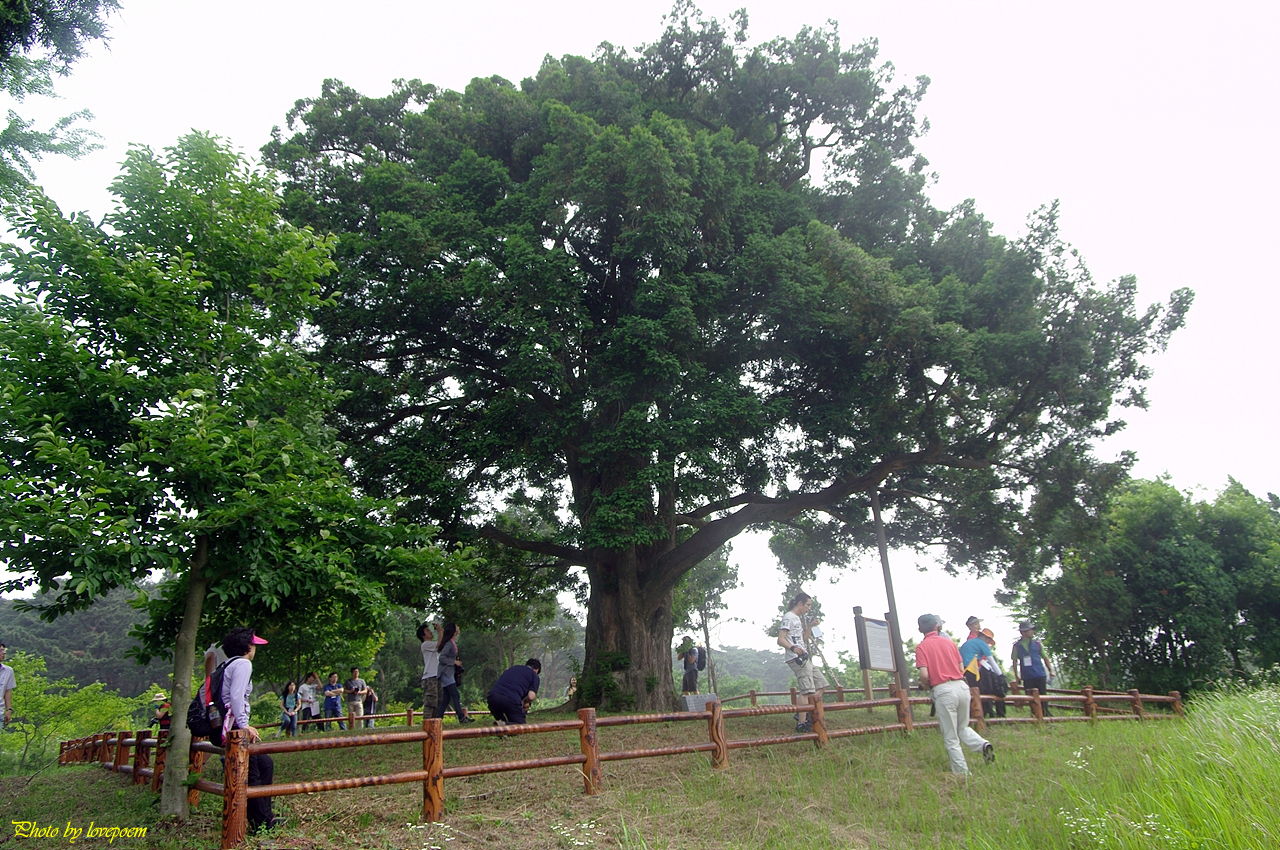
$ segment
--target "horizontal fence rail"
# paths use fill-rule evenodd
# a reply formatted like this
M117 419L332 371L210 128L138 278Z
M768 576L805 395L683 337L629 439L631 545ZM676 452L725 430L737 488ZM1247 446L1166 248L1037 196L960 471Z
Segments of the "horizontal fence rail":
M197 805L200 792L220 795L223 800L222 849L242 843L247 831L246 811L249 798L297 795L390 784L423 783L423 821L436 822L444 815L444 781L449 778L576 765L588 796L601 791L603 762L708 752L713 769L728 768L730 750L804 742L824 747L831 739L937 727L937 721L915 721L911 707L929 705L930 699L901 689L882 698L847 700L845 689L837 689L834 702L813 698L801 701L794 688L790 692L750 693L729 700L750 699L749 707L725 708L721 701L710 701L704 711L598 717L594 708L580 709L576 719L517 725L445 728L439 718L424 718L420 728L414 728L414 711L372 717L405 719L405 728L360 729L353 724L347 735L279 738L249 743L247 730L231 730L224 748L198 738L191 743L188 774L199 776L209 754L224 756L224 783L198 778L187 793L190 804ZM1037 690L1000 697L981 694L974 687L970 700L971 721L981 729L988 725L1183 717L1182 697L1175 691L1166 696L1087 689L1077 692L1055 691L1043 696ZM313 750L409 744L421 743L421 769L388 774L255 786L248 786L248 759L251 754L283 754ZM153 738L149 730L104 733L60 744L59 765L94 764L130 776L132 784L150 783L153 792L159 789L165 766L167 730ZM558 733L578 731L580 754L446 767L443 758L445 741ZM599 729L668 722L706 722L707 741L653 748L607 751L600 748ZM731 740L725 730L726 722L743 718L789 714L798 709L810 713L810 732ZM827 722L828 714L893 706L898 722L883 725L830 729ZM1029 708L1030 717L983 718L983 703ZM759 705L758 697L790 696L786 704ZM1045 705L1081 713L1051 717L1044 712ZM1156 706L1168 707L1168 712L1148 712Z

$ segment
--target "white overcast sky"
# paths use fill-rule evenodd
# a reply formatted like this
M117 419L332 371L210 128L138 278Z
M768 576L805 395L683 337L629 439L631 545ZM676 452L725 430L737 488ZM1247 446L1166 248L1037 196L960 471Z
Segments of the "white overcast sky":
M1128 414L1129 428L1101 449L1105 457L1129 448L1139 453L1138 476L1169 475L1175 485L1211 496L1233 476L1258 495L1280 490L1274 324L1280 312L1276 249L1278 228L1276 146L1280 5L1272 3L1072 3L778 2L748 4L753 42L836 20L846 44L874 36L904 82L922 74L933 80L921 109L932 128L918 144L939 178L930 195L944 208L971 196L1000 232L1016 237L1031 210L1059 198L1063 236L1080 250L1100 282L1134 273L1145 304L1186 285L1197 291L1187 328L1175 335L1168 352L1151 360L1150 411ZM65 210L107 211L106 188L130 142L162 148L190 129L214 132L254 155L297 98L317 95L322 79L334 76L368 95L386 94L394 78L417 79L460 90L472 77L498 74L514 81L535 74L544 55L589 54L602 40L630 48L657 38L667 2L408 2L122 0L108 47L96 47L58 87L60 102L23 104L23 114L56 115L88 107L105 148L76 162L52 158L38 166L38 179ZM994 580L952 580L907 553L894 553L896 596L908 634L918 613L934 610L958 630L970 613L989 616L1003 642L1014 637L1011 616L993 607ZM746 586L731 596L731 614L746 621L722 625L721 641L768 649L762 630L773 620L782 580L761 540L738 540L735 553ZM849 606L862 605L871 616L886 609L878 564L870 562L832 583L826 574L810 589L825 603L832 647L852 647ZM700 7L723 20L743 2L716 1Z

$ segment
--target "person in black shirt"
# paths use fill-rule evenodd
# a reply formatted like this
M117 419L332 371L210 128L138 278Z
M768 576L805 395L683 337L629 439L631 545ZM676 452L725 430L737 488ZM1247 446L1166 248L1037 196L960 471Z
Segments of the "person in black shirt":
M540 683L539 676L541 665L537 658L531 658L523 665L512 666L502 674L487 695L488 707L495 721L500 724L507 723L522 724L526 722L526 713L536 697Z

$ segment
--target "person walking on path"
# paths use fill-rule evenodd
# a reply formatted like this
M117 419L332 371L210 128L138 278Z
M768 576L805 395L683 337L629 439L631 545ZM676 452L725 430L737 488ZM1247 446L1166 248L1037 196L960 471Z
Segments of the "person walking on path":
M967 776L969 772L962 745L974 752L981 752L985 762L990 763L995 760L994 747L969 727L970 690L963 676L960 653L954 642L939 632L943 621L937 615L925 614L918 618L918 629L924 636L916 648L916 666L919 671L921 686L930 690L936 710L940 730L953 774Z
M1035 639L1035 627L1030 621L1024 621L1019 624L1020 638L1014 645L1012 658L1015 678L1028 693L1033 689L1037 690L1042 697L1047 696L1049 678L1053 676L1050 660L1045 654L1041 642ZM1042 704L1044 717L1052 716L1047 702Z

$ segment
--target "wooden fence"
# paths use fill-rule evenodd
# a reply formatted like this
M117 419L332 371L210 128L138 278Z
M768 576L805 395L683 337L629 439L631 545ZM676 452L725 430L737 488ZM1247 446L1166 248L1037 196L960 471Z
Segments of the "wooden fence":
M354 734L263 740L249 744L245 730L231 731L224 749L199 738L191 744L188 774L200 774L208 754L225 756L223 784L199 778L189 792L189 802L195 806L202 791L223 797L222 848L232 848L245 839L247 802L250 798L294 795L381 785L422 782L423 792L422 819L436 822L444 815L444 781L450 778L571 765L578 766L586 795L597 794L603 785L603 762L706 752L714 769L728 768L730 750L810 741L821 748L834 738L938 727L936 721L916 722L911 706L929 704L929 698L899 691L892 696L869 700L812 701L773 705L756 705L754 697L787 694L752 694L752 707L727 709L719 702L711 702L703 712L597 717L594 709L580 709L576 719L519 725L450 728L446 731L438 718L423 719L421 729L413 729L413 711L374 718L405 718L408 729L368 729ZM422 769L390 774L255 786L248 786L248 759L251 754L279 754L312 750L404 744L421 742ZM992 699L972 690L971 719L980 729L990 724L1168 718L1184 715L1179 692L1163 696L1097 691L1087 687L1078 693L1058 692L1043 698L1037 691L1005 697L1005 704L1030 708L1030 717L983 719L981 703ZM133 784L149 783L157 791L164 771L164 737L152 738L149 730L102 733L60 745L59 765L92 763L131 776ZM577 730L581 752L566 756L444 767L444 742L486 737L544 734ZM645 749L609 751L599 748L600 728L671 722L706 722L706 742ZM725 735L726 720L791 713L798 708L811 712L811 732L734 740ZM879 726L828 729L827 716L831 712L894 706L898 722ZM1043 705L1051 699L1055 707L1077 707L1082 715L1045 717ZM1107 703L1124 703L1116 714L1103 711ZM1170 713L1149 713L1147 706L1166 705Z

